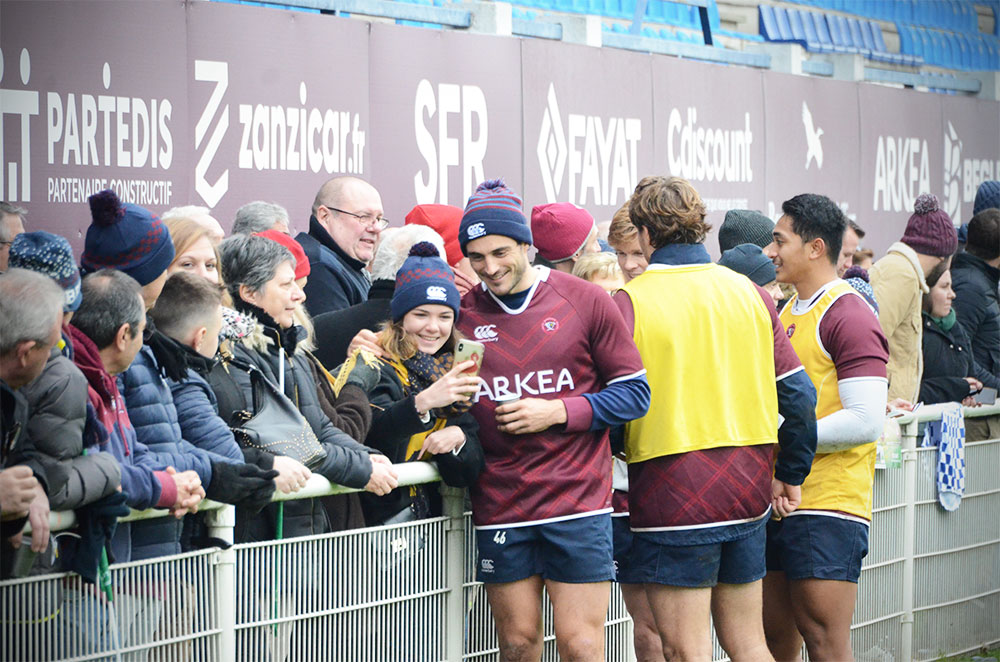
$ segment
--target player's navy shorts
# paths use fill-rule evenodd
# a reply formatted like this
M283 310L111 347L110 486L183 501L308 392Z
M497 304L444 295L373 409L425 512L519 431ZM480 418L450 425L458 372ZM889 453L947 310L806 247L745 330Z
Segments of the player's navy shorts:
M767 549L766 562L768 571L784 571L788 580L813 578L817 579L847 581L857 583L861 571L862 559L867 555L869 531L867 526L859 522L831 516L801 514L778 520L771 520L767 526Z
M567 583L585 583L607 581L614 579L611 518L608 513L553 522L517 527L476 530L477 552L477 580L486 583L501 583L517 581L536 575L555 581Z
M746 584L762 579L766 572L765 559L766 530L761 520L761 525L746 529L747 533L738 539L702 544L679 545L668 542L677 538L658 532L634 532L631 559L635 566L632 576L638 582L690 588L711 588L719 583L734 584Z
M630 584L641 583L635 576L635 562L632 557L633 545L633 534L630 527L630 519L628 515L611 517L612 523L615 575L615 582Z

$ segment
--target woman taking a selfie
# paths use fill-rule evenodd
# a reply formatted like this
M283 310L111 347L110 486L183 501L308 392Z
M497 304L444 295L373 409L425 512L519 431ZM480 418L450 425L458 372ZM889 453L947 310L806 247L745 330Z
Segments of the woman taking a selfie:
M478 438L478 426L468 410L473 396L479 388L480 378L464 372L475 367L475 361L466 361L454 366L454 353L458 340L456 328L460 298L452 272L431 243L422 242L415 245L397 274L395 291L391 301L392 320L384 326L379 342L386 355L380 362L380 380L369 396L372 406L372 426L365 443L385 454L393 463L431 459L435 461L445 484L455 487L466 487L473 483L484 466L484 458ZM362 505L368 525L389 524L425 518L441 514L441 502L436 486L399 487L385 497L362 493Z

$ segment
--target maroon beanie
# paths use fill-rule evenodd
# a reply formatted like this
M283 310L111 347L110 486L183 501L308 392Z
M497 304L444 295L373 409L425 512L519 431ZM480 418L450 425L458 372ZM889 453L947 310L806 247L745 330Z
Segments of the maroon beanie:
M957 232L948 214L939 208L937 197L931 194L920 194L914 203L914 214L910 217L901 241L909 246L917 253L938 257L949 257L956 252L958 243Z
M535 247L542 258L553 263L567 260L583 247L595 224L594 218L584 209L570 203L553 203L533 207L531 217L531 227Z

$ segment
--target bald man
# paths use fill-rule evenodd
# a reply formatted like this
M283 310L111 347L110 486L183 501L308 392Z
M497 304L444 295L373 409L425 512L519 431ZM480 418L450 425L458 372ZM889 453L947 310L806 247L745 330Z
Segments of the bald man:
M310 262L311 272L304 290L307 297L305 305L312 316L343 309L366 301L371 281L366 266L372 258L380 233L389 223L383 216L381 197L376 189L363 180L353 177L338 177L329 180L320 188L313 203L308 232L300 233L296 236Z

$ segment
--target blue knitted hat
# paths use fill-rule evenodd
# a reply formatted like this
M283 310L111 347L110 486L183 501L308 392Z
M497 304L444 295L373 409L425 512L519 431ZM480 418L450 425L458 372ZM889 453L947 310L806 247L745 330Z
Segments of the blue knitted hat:
M123 271L144 286L155 280L167 269L174 257L174 247L166 226L151 212L134 204L122 203L114 192L108 189L88 197L93 221L87 231L84 252L81 259L81 266L85 273L107 268Z
M988 180L982 182L979 186L975 197L973 215L977 214L984 209L993 208L1000 208L1000 181L992 180Z
M501 178L482 182L468 200L459 229L459 240L463 254L467 255L467 245L469 241L488 235L501 235L510 237L521 243L532 244L532 235L522 210L522 200L517 194L506 186Z
M459 315L460 295L455 285L453 271L440 256L436 247L429 242L419 242L410 249L409 256L397 273L395 290L390 305L393 322L403 318L407 312L420 305L435 304L449 306L454 312L456 322Z
M81 279L70 244L64 237L43 231L21 233L15 237L10 247L9 266L27 269L40 273L51 278L57 282L65 292L64 312L72 312L78 309L82 300L81 291Z
M759 246L751 243L745 243L728 250L723 255L718 264L729 268L748 277L751 281L760 286L767 285L776 279L776 272L773 262L764 254Z

